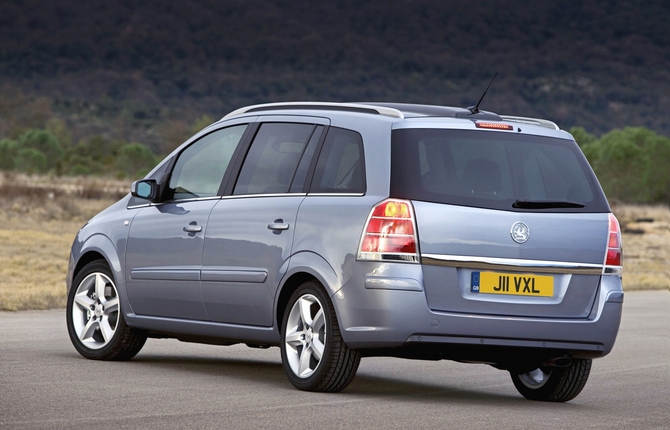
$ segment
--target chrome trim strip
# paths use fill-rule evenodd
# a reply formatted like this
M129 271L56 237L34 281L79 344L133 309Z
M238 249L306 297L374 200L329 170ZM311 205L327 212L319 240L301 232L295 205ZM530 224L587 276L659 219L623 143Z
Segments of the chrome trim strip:
M421 263L427 265L453 267L470 269L491 270L496 270L518 272L536 272L556 274L568 274L601 275L603 272L603 265L597 264L535 260L500 258L465 256L430 254L421 254Z
M365 193L309 193L308 196L325 197L360 197L365 196Z
M197 201L218 200L222 197L217 195L218 196L213 196L194 198L176 200L172 200L163 202L157 202L149 203L138 205L128 206L127 209L132 209L153 206L161 206L169 204L178 204L192 202Z
M390 262L399 263L419 263L419 259L416 254L404 253L395 253L373 252L367 252L359 251L357 258L357 260L362 261Z
M298 196L298 197L308 195L305 193L269 193L265 194L252 194L234 195L230 195L219 197L223 200L238 198L249 198L272 197L294 197Z
M217 200L221 198L221 196L216 195L218 196L213 196L199 197L183 199L173 200L163 202L159 202L155 204L157 205L170 204L178 204L184 202L200 201L213 200Z
M147 203L145 204L137 205L127 206L126 209L131 210L129 209L134 209L148 207L156 204L148 203Z
M274 193L270 194L252 194L238 195L216 196L197 198L190 199L174 200L163 202L149 203L140 205L128 206L127 209L132 209L153 206L160 206L168 204L178 204L196 201L215 200L223 200L239 198L247 198L270 197L284 197L307 196L307 193ZM345 194L335 194L340 196Z

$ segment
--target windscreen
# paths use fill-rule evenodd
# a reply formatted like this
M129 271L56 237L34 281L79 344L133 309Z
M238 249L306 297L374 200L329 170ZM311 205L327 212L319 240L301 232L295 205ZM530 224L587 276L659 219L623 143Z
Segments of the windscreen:
M574 141L547 137L485 131L433 129L401 129L393 131L391 193L393 197L483 208L517 211L586 212L609 212L607 201L587 161Z

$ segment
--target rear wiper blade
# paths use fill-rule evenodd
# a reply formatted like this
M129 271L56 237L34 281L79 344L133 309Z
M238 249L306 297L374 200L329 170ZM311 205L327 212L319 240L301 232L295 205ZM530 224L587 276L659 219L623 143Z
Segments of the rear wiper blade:
M516 200L512 206L513 208L532 209L540 209L563 208L583 208L585 205L581 203L568 201L561 201L539 200Z

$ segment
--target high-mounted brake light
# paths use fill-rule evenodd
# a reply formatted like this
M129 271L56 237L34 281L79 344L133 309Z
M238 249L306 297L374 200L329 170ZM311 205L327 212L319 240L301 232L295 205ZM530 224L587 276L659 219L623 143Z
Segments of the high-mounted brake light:
M409 201L389 199L376 205L371 211L359 246L358 259L363 260L381 261L386 260L410 262L419 262L418 249L418 241L416 233L415 219L412 206Z
M604 272L606 274L615 274L620 275L622 271L622 244L620 227L618 221L614 215L610 213L609 217L608 240L606 256Z
M478 128L488 129L507 130L513 131L514 127L511 125L499 123L485 122L475 122L475 126Z

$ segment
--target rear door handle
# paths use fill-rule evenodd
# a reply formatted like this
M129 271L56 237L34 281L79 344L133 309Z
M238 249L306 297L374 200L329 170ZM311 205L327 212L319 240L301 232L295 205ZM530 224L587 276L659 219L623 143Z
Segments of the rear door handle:
M283 222L283 219L277 219L272 223L268 224L267 228L274 231L287 230L289 229L289 224Z
M202 226L195 225L191 224L188 225L183 227L183 231L189 233L197 233L202 231Z

